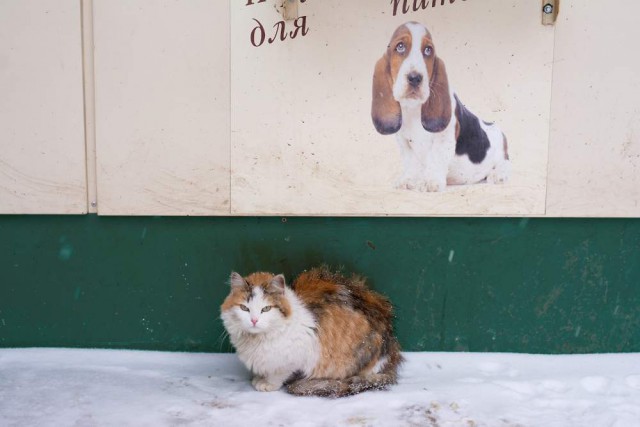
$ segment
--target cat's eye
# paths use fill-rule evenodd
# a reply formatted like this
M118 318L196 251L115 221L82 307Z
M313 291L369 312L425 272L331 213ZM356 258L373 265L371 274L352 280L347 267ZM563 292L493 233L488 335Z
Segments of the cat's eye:
M241 310L248 312L250 311L248 307L242 304L239 305L239 306Z
M262 313L267 312L271 310L272 306L265 306L261 311Z

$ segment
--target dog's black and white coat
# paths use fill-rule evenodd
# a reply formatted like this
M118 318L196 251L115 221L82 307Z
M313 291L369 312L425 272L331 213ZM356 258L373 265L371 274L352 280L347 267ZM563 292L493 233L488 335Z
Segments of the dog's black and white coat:
M502 183L507 180L510 168L506 137L496 125L480 120L463 105L450 87L443 61L437 56L431 35L423 25L413 22L402 25L395 31L384 55L376 64L373 83L372 117L376 130L384 135L395 134L403 158L404 171L397 184L397 188L434 192L445 190L447 184L472 184L485 181L489 183Z

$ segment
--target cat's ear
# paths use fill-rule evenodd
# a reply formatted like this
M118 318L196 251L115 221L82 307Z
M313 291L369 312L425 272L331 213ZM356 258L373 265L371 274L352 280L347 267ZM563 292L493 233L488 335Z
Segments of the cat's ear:
M229 280L231 288L234 289L241 289L246 287L247 285L246 281L244 279L240 274L236 272L232 272L230 276L230 280Z
M270 288L272 292L276 293L283 294L285 289L286 283L285 278L283 274L279 274L274 277L273 278L270 283Z

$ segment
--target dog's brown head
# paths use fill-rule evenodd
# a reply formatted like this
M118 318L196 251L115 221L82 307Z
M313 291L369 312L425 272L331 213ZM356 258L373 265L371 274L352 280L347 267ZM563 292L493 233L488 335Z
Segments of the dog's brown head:
M422 25L411 21L396 29L384 54L377 63L374 71L372 101L372 117L374 125L378 132L385 135L397 133L402 125L402 107L410 108L421 104L421 116L423 128L429 132L442 132L450 122L452 113L449 85L444 62L437 56L431 33Z

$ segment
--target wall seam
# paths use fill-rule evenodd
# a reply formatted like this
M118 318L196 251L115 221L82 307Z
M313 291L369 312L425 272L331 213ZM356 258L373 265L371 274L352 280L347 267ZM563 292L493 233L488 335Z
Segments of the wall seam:
M556 59L557 31L558 19L557 19L553 26L553 45L551 70L550 96L549 115L547 149L546 181L545 189L544 212L544 217L548 217L548 208L549 200L548 196L550 183L549 181L550 163L552 143L554 108L554 93L555 73L556 69L555 65Z
M93 0L80 0L81 12L82 53L83 75L84 115L85 145L87 196L87 211L90 213L98 213L97 179L97 171L95 109L95 77L94 58L93 15Z

